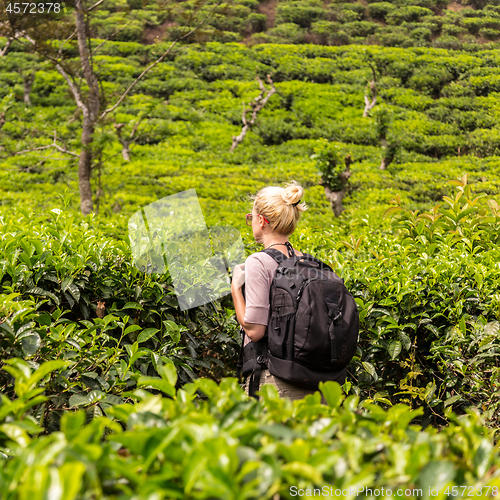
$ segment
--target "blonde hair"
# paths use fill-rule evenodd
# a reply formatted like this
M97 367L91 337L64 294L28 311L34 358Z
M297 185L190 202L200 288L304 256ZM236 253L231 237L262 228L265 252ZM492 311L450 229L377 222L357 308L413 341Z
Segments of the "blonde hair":
M273 186L264 187L254 196L249 198L258 214L261 214L269 220L271 230L281 235L290 236L295 230L300 217L301 213L308 209L307 205L302 202L295 206L291 204L296 203L304 196L304 190L302 186L295 181L291 181L283 187Z

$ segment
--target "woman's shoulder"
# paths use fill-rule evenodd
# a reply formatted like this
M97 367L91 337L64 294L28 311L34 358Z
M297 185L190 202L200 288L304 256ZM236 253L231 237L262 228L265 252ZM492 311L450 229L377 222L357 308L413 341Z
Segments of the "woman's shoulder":
M273 257L268 254L264 252L255 252L247 257L246 262L246 263L250 262L251 263L260 262L264 264L269 263L276 262Z
M247 258L245 262L246 263L250 262L251 263L259 262L263 264L269 264L267 265L276 264L277 266L277 263L273 257L265 252L260 251L254 253L247 257ZM301 256L305 255L297 250L295 250L296 255ZM286 255L288 254L283 254Z

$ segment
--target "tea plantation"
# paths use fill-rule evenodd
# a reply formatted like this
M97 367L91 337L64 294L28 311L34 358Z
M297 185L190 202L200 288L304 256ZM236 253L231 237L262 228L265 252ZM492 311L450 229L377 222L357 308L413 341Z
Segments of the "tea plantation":
M450 48L370 45L367 38L348 45L264 43L244 44L235 41L182 44L140 81L126 101L95 130L93 175L94 213L84 217L80 212L77 171L82 119L62 75L15 40L0 60L0 334L0 498L5 500L280 499L302 496L381 498L497 497L500 486L500 454L496 438L500 423L500 199L499 54L492 45ZM304 187L308 207L291 239L292 246L330 264L355 297L360 314L360 342L343 387L331 382L319 386L328 404L322 406L319 392L300 401L281 400L274 388L265 385L259 401L247 397L235 378L240 339L231 296L182 312L169 273L147 274L134 267L128 232L129 218L142 207L183 190L195 189L208 227L233 227L240 232L247 256L259 250L244 217L251 209L249 197L266 185L279 185L294 178ZM93 62L110 103L164 50L167 42L144 44L129 41L92 40ZM342 215L335 217L325 196L324 171L316 156L327 151L354 159ZM243 108L260 93L256 78L271 74L276 90L242 143L231 153L232 137L241 132ZM416 23L445 7L437 4L401 7L387 1L364 5L374 20L400 26L397 16L408 15ZM329 3L314 23L358 23L360 29L375 21L346 16L362 3ZM319 9L315 2L279 2L279 19L300 24L300 8ZM378 104L363 118L364 98L375 73ZM378 169L387 149L381 142L382 115L387 141L395 155L386 170ZM24 74L35 69L29 105L24 102ZM65 56L77 63L77 44L66 43ZM131 139L128 162L117 131ZM257 2L246 1L247 15L258 14ZM469 7L493 18L497 8ZM347 18L329 19L339 9Z

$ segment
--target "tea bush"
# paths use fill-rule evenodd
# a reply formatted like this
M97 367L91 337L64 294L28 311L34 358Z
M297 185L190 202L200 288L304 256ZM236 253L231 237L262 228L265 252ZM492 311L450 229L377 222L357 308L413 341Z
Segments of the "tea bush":
M319 392L293 403L279 398L275 387L263 386L262 401L249 400L233 378L223 379L219 385L207 379L198 379L177 390L175 371L168 367L161 371L161 377L139 377L139 386L158 388L163 394L154 395L141 388L127 394L128 401L111 406L94 394L91 404L107 413L87 423L84 411L65 412L58 431L50 435L31 438L42 430L30 413L33 403L46 400L43 390L64 366L64 360L44 363L35 372L21 360L14 357L4 369L16 377L16 400L2 396L0 410L0 487L9 500L33 496L72 500L90 494L104 499L122 497L215 498L291 498L312 489L331 495L338 489L351 489L361 495L367 487L426 492L432 487L451 492L452 485L463 484L479 492L495 494L499 487L498 457L489 432L475 413L460 417L450 414L452 424L438 432L410 424L421 412L399 404L386 411L374 404L360 404L356 396L345 397L340 386L332 381L321 385L320 389L328 404L322 406Z
M421 46L429 47L433 46L444 47L454 50L464 49L472 52L478 50L478 45L487 45L490 40L497 44L499 40L499 18L498 6L481 2L477 4L465 3L458 12L448 0L411 0L407 2L322 2L318 0L284 0L269 5L253 0L235 0L217 6L215 0L210 0L201 5L188 1L184 1L165 6L159 1L153 1L143 5L134 0L118 3L107 2L94 11L93 35L102 39L112 34L115 40L126 42L143 41L149 43L160 41L173 41L177 36L185 34L195 26L199 17L207 16L204 26L188 38L188 42L243 42L252 45L256 43L313 43L325 45L374 44L400 47ZM406 36L412 30L413 36ZM190 17L196 11L198 15ZM430 30L432 37L427 36Z
M121 400L119 394L135 386L139 376L152 376L167 361L179 370L179 382L183 383L194 378L198 372L207 374L230 368L218 358L228 359L233 370L238 343L235 331L236 325L220 305L215 304L193 311L180 313L170 277L143 274L130 265L130 250L125 242L104 237L89 221L77 225L59 209L53 209L46 218L20 213L17 218L2 222L2 299L4 319L0 326L0 343L4 360L19 356L25 358L33 369L43 362L58 359L69 360L62 375L47 391L49 401L40 412L45 413L44 426L52 431L64 408L90 405L88 398L96 394L113 404ZM5 394L11 394L10 377L0 374L0 383ZM99 410L91 406L89 411Z
M15 45L0 61L3 90L14 88L0 103L6 122L1 130L0 293L0 393L0 490L13 499L60 494L60 498L79 498L81 490L112 499L154 494L157 488L165 498L221 498L290 496L290 485L434 485L444 476L443 484L495 485L498 455L486 426L498 428L498 251L500 167L497 131L496 54L493 49L470 54L439 49L267 44L251 47L235 44L208 43L203 46L184 45L140 83L113 118L131 128L134 121L144 116L126 163L110 120L95 132L103 156L92 176L93 191L100 190L99 213L84 219L78 209L77 159L48 149L15 154L23 150L47 146L53 139L53 129L66 148L79 152L81 117L56 72L45 66L37 71L31 109L22 104L22 80L17 70L29 62ZM331 264L355 296L361 315L360 347L349 369L344 406L322 407L317 396L292 405L266 393L261 404L246 398L233 378L239 343L238 327L229 296L192 310L180 312L169 273L145 274L134 268L126 235L129 218L142 206L187 189L195 188L207 226L231 226L240 231L247 255L260 249L243 219L250 209L247 197L266 185L280 184L293 178L304 185L308 209L291 239L294 246ZM108 42L96 56L102 84L117 93L162 47ZM354 161L343 216L333 217L313 154L322 140L328 140L341 159L349 154ZM385 172L378 169L383 155L376 116L362 117L367 83L373 78L371 64L377 74L378 108L393 112L386 137L399 143L396 159ZM231 137L241 131L241 111L259 93L254 76L271 74L277 90L238 149L230 154ZM369 9L337 5L359 23L371 22ZM333 14L310 25L319 31L343 25ZM411 415L420 426L444 426L440 431L405 426ZM312 435L325 417L329 432ZM390 206L398 218L381 217ZM334 456L338 470L327 461Z

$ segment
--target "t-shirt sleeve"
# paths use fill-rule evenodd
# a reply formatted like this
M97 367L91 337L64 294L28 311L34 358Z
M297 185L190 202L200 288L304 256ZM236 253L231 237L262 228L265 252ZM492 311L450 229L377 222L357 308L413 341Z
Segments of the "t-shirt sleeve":
M268 325L269 311L269 294L271 285L268 274L263 263L257 258L250 256L245 260L245 289L246 307L244 319L245 323Z

